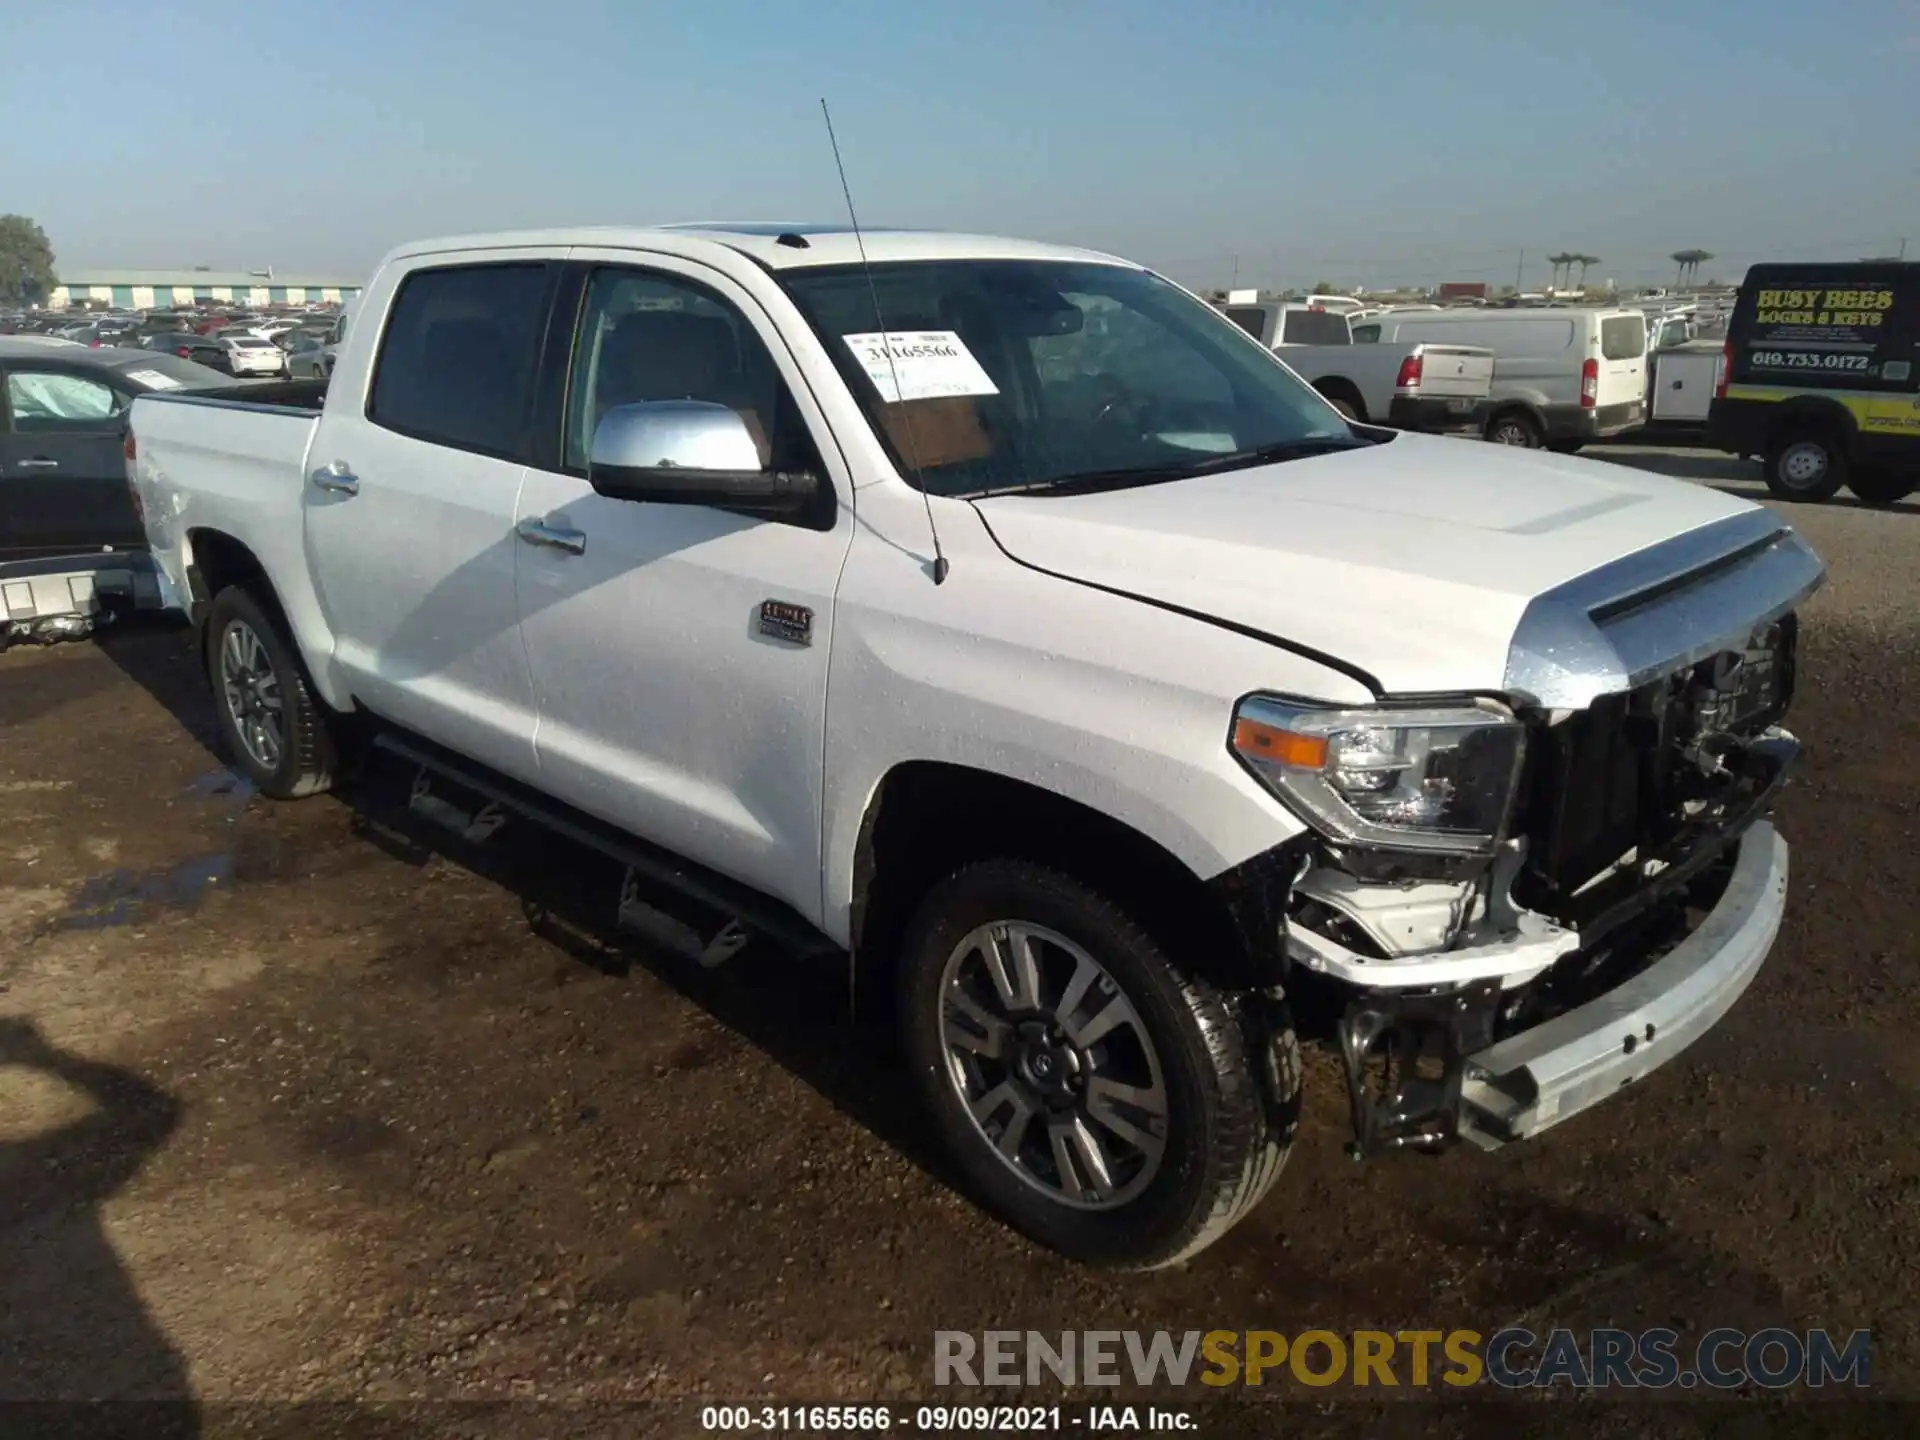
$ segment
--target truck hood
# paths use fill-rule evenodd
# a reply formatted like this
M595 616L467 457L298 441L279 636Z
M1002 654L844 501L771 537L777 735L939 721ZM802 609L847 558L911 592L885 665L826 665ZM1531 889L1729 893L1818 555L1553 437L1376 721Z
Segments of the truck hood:
M1706 488L1610 464L1461 440L1403 434L1380 445L1202 477L1093 494L995 496L974 502L999 545L1015 560L1050 573L1256 631L1359 672L1383 694L1503 689L1511 646L1529 602L1600 567L1757 507Z

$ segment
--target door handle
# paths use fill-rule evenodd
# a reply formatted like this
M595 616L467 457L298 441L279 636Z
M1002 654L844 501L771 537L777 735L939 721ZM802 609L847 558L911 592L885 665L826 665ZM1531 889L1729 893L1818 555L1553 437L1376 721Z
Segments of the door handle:
M16 468L22 470L54 470L60 468L59 461L39 456L17 462Z
M558 549L577 555L585 552L586 540L584 532L570 528L550 526L541 519L530 517L517 523L516 532L520 539L531 544Z
M347 467L344 462L335 461L313 471L310 478L315 486L325 491L355 496L359 490L359 480Z

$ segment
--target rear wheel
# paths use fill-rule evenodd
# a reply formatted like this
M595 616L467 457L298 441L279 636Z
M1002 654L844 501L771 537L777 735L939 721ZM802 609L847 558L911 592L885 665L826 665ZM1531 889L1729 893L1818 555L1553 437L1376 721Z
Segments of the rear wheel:
M946 1142L977 1193L1000 1216L1049 1247L1086 1262L1142 1269L1174 1264L1215 1241L1255 1205L1276 1178L1290 1147L1300 1088L1299 1052L1290 1024L1179 970L1158 942L1109 899L1059 872L1025 862L994 860L969 865L933 888L915 913L902 952L901 1022L906 1053Z
M1327 395L1323 397L1349 422L1360 422L1362 418L1355 403L1349 399L1338 395Z
M282 622L245 589L229 586L216 596L209 610L206 656L221 729L234 765L265 794L276 799L300 798L329 788L337 763L337 750L327 715L313 693Z
M1484 438L1493 443L1525 448L1540 448L1544 443L1544 436L1539 425L1525 411L1508 411L1494 416L1488 423Z
M1920 489L1920 474L1896 472L1888 469L1863 467L1854 469L1846 486L1861 503L1874 507L1890 506L1904 499L1916 489Z
M1778 498L1812 502L1825 501L1837 493L1848 481L1845 449L1831 430L1788 430L1776 437L1769 447L1765 462L1765 479L1769 490Z

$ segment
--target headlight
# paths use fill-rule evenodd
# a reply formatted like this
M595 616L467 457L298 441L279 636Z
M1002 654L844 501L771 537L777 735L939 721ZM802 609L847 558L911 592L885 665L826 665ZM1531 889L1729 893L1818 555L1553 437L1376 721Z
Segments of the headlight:
M1230 747L1249 770L1325 836L1348 845L1488 854L1502 838L1517 787L1524 750L1524 728L1508 711L1490 702L1473 700L1419 708L1322 709L1258 696L1242 702L1235 714Z

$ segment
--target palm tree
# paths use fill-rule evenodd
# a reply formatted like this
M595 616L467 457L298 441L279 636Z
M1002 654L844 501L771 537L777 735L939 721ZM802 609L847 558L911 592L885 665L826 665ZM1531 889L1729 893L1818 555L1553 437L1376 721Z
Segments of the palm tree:
M1701 249L1688 249L1675 252L1669 257L1677 263L1676 287L1682 285L1689 278L1697 279L1699 266L1714 257L1712 253Z
M1574 257L1581 269L1580 280L1580 287L1584 292L1585 284L1585 276L1590 265L1601 263L1601 257L1584 254L1580 254Z
M1549 288L1558 288L1563 269L1570 280L1571 266L1581 257L1568 251L1547 256L1552 268Z

